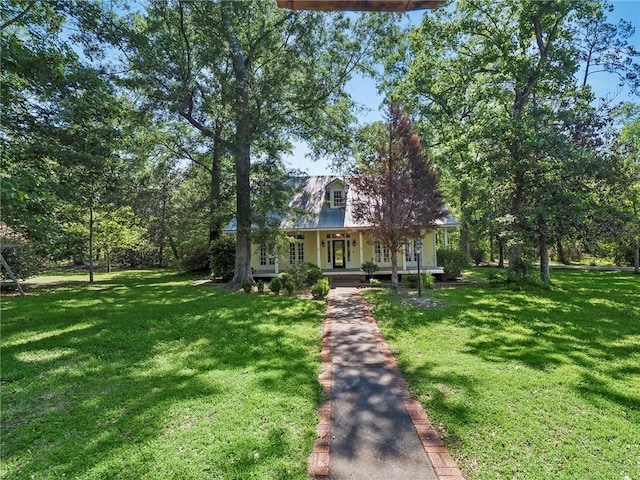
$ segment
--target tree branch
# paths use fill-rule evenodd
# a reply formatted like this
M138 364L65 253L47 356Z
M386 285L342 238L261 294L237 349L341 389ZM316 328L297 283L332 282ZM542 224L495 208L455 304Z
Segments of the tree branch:
M25 16L35 5L38 1L39 0L35 0L30 3L27 6L24 10L12 18L11 18L5 22L0 26L0 30L4 30L7 27L17 22Z

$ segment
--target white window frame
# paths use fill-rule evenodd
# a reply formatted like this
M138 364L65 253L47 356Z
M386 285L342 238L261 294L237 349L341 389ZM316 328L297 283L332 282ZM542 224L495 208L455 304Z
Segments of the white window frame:
M261 243L259 249L260 247L259 254L259 262L260 266L270 266L275 265L275 256L272 251L270 251L264 243Z
M377 243L374 246L375 262L379 264L390 264L390 249L384 248L381 244Z
M305 251L304 247L305 235L296 235L292 237L295 238L295 242L289 242L289 264L292 265L295 263L300 263L305 261Z
M345 205L345 200L344 191L341 189L337 189L333 190L332 198L332 202L333 208L343 208Z
M415 240L409 240L407 243L405 251L405 261L408 262L417 263L418 257L418 256L415 249Z

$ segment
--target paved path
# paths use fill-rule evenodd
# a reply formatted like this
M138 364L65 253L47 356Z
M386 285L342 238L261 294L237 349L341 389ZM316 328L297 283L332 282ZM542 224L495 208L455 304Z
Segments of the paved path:
M348 479L407 480L463 480L462 476L428 419L420 404L410 398L407 387L397 367L396 360L381 335L357 289L353 288L331 289L325 322L322 354L323 360L323 372L319 377L328 398L319 409L322 416L318 428L318 438L309 459L309 476L318 479L344 480Z

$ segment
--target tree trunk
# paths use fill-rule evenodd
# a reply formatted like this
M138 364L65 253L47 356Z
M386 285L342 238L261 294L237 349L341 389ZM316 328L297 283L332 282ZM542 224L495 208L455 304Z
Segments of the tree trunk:
M494 262L495 257L494 256L494 237L493 233L489 233L489 261L490 263Z
M635 242L634 249L634 274L640 274L640 242Z
M463 180L460 185L460 199L462 218L460 228L460 249L464 252L467 257L470 257L470 237L468 217L469 218L467 203L469 202L469 187L467 181Z
M236 254L234 275L229 285L230 288L239 288L245 280L253 281L251 266L251 219L250 196L250 147L247 142L245 145L238 145L238 151L236 155L236 197L237 195L236 208L237 227L236 236Z
M221 166L222 150L221 139L222 127L218 125L214 133L214 143L212 153L210 176L211 174L210 187L210 212L209 235L209 242L210 244L219 238L222 226L220 218L221 188Z
M89 208L90 212L89 231L89 282L90 284L94 283L94 266L93 262L94 262L93 258L94 242L94 225L93 208L91 205Z
M171 235L169 233L168 236L168 240L175 259L176 261L176 268L179 274L182 270L181 263L179 253L177 249L177 247Z
M392 268L391 282L392 290L396 292L398 291L399 282L398 277L398 271L397 252L397 248L396 251L390 250L391 258L391 270Z
M251 213L250 190L250 161L252 134L252 130L257 119L254 117L249 100L249 91L250 87L247 78L251 71L251 66L250 62L243 53L240 43L235 35L229 13L231 5L223 5L222 12L223 20L228 30L228 43L232 59L235 81L235 132L233 148L236 174L236 252L234 276L229 284L229 288L239 288L246 279L253 283L251 268Z
M499 254L499 258L498 267L500 268L504 268L504 240L500 238L498 240Z
M563 247L561 238L558 238L556 242L557 258L558 262L559 262L563 264L567 264L568 263L566 259L565 253Z
M165 239L167 235L167 225L166 221L167 211L168 195L165 187L163 191L161 206L161 214L159 240L159 261L158 263L160 268L164 268L164 251Z
M546 222L542 214L538 214L538 219L539 247L540 265L540 280L545 283L550 283L549 261L547 240L546 229Z
M524 221L522 217L524 201L524 187L525 173L523 170L519 170L514 177L515 191L512 200L511 211L514 221L511 227L512 233L512 239L513 245L508 249L509 263L509 269L513 271L521 261L524 248L523 239L522 240ZM519 157L517 161L523 161Z
M109 251L105 252L105 254L107 262L107 273L111 273L112 268L111 261L111 256Z

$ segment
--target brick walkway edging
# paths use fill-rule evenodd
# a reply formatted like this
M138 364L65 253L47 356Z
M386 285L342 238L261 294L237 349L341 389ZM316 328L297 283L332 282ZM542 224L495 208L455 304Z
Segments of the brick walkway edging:
M319 382L322 386L322 393L323 401L318 409L320 417L317 427L317 437L314 443L313 449L308 459L308 476L313 479L318 480L324 480L329 478L329 461L331 410L332 372L332 350L333 340L332 323L334 306L333 302L330 298L327 303L323 331L321 350L321 372L318 378Z
M366 319L371 326L379 349L384 359L385 363L401 393L402 400L420 440L439 480L465 480L455 461L449 454L437 432L433 427L421 404L410 396L407 383L402 376L395 358L389 346L385 341L375 321L367 304L358 291L358 298ZM322 394L325 399L318 409L320 419L317 428L318 436L315 440L313 450L308 459L308 477L317 480L329 479L330 437L332 370L332 352L333 336L332 331L333 301L329 299L325 316L321 352L322 363L321 372L318 378L323 390Z

